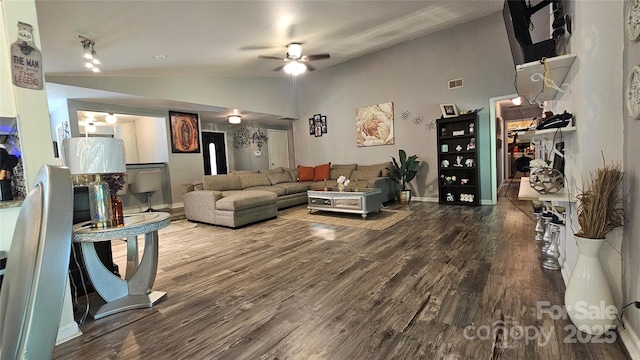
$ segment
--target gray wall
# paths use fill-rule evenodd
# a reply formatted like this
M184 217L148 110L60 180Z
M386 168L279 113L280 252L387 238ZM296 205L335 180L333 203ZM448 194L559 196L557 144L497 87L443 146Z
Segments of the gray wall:
M640 271L640 183L640 161L640 146L637 141L640 137L640 121L630 118L625 106L623 119L624 127L624 156L624 168L627 178L625 192L628 196L625 209L626 217L623 234L622 254L623 268L623 295L625 304L640 299L640 282L638 278ZM624 75L628 74L633 66L640 64L640 43L633 42L625 38L624 55ZM629 320L629 324L635 333L640 336L640 311L633 309L624 313ZM624 2L626 10L628 0ZM639 348L640 351L640 344L636 344ZM623 23L624 18L619 21Z
M514 93L513 83L515 72L501 12L497 12L486 17L378 52L301 78L301 119L294 122L295 152L295 164L314 165L328 162L370 164L388 161L402 149L426 162L412 186L418 197L437 198L436 141L435 130L426 128L429 122L441 116L440 103L455 103L459 111L485 107L480 114L479 139L482 174L482 199L491 200L490 172L491 166L489 154L489 98ZM355 108L383 102L393 102L395 117L395 145L357 148L356 144L355 121ZM317 138L309 135L307 119L317 112L327 116L329 133ZM448 90L447 80L464 77L464 88ZM411 112L412 119L402 120L399 115L405 110ZM414 115L422 115L424 119L421 125L416 125L413 120ZM431 184L435 190L428 191Z

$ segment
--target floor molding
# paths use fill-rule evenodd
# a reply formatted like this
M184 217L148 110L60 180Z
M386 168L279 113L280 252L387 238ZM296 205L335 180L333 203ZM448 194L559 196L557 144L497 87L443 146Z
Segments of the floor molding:
M56 340L56 345L60 344L77 337L83 334L76 322L74 322L62 328L59 328Z
M640 360L640 339L633 329L627 324L626 328L622 327L618 327L618 332L624 345L632 360ZM623 319L624 323L629 324L630 322L627 316L623 315Z
M440 200L436 197L416 197L412 196L411 199L416 201L423 202L436 202L436 203Z

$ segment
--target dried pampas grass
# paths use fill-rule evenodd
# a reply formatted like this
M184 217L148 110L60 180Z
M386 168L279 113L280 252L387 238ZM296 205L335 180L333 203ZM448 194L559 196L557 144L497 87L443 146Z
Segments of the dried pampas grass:
M606 162L604 167L591 174L590 178L585 188L581 190L577 197L579 201L578 210L578 220L581 230L575 235L580 237L594 239L604 239L607 233L616 227L623 225L623 202L621 194L621 188L624 177L620 163L606 165Z

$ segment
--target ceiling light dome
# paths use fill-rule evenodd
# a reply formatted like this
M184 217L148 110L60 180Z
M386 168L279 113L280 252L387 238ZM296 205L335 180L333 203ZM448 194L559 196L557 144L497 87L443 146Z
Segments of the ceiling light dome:
M300 43L292 43L288 45L288 49L287 49L289 58L298 59L301 57L301 52L302 52Z
M105 118L105 121L110 124L115 124L117 122L117 118L113 113L109 113Z
M229 118L228 119L229 123L233 124L237 124L241 123L241 116L237 115L231 115L227 117Z
M295 76L299 75L303 73L307 70L307 66L303 63L296 61L292 61L285 65L284 67L284 71L288 74Z

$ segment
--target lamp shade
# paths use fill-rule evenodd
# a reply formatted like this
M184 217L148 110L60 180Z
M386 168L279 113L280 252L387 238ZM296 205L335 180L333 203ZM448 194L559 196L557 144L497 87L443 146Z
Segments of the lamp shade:
M68 167L72 175L111 173L122 173L126 172L126 166L124 142L120 139L92 137L78 137L64 139L62 144L64 165Z

